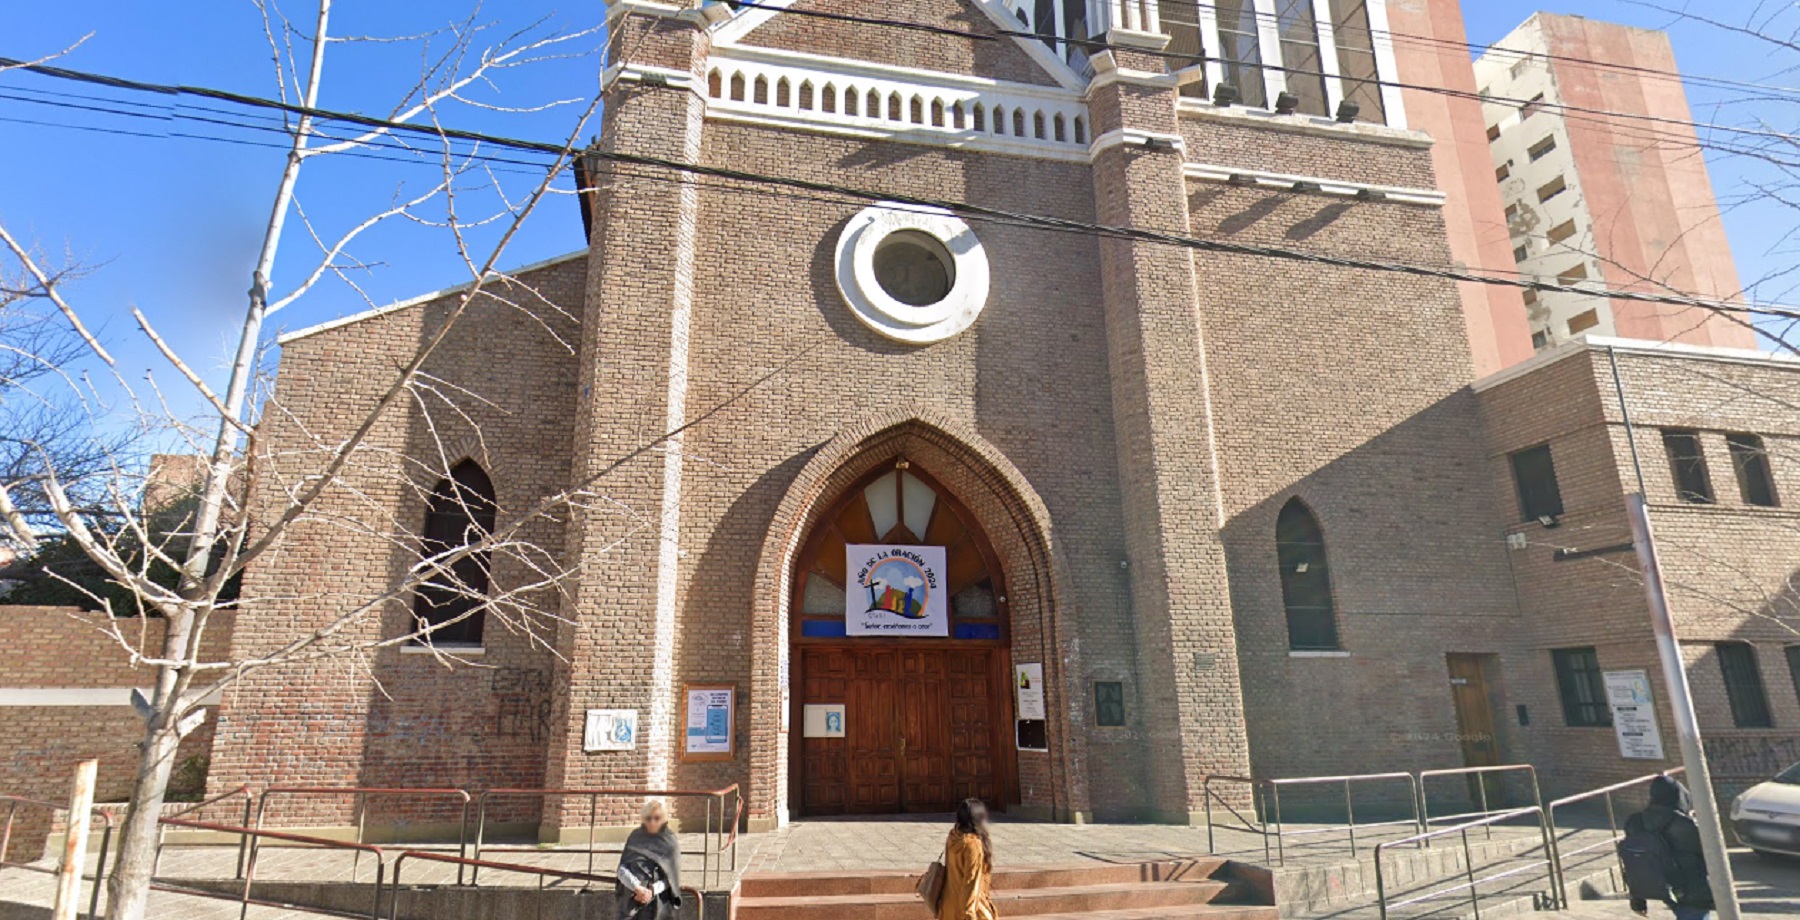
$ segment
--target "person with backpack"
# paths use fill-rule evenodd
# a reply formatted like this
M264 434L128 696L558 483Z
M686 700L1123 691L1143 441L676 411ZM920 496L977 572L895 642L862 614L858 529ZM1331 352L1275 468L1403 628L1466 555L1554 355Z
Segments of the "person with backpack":
M1689 795L1681 784L1666 776L1658 776L1650 785L1648 807L1626 819L1625 836L1616 844L1632 911L1645 916L1650 901L1659 901L1671 909L1678 920L1704 920L1715 907L1698 830L1688 813Z

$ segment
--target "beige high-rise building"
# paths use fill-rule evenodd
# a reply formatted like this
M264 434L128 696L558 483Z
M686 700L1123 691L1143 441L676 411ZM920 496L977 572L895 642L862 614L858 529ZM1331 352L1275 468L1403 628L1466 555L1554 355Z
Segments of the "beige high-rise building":
M1538 12L1494 46L1475 63L1496 176L1505 200L1505 217L1520 272L1537 280L1605 290L1673 293L1719 300L1739 299L1742 291L1667 33ZM1709 310L1607 299L1569 291L1526 294L1533 345L1541 349L1583 333L1752 349L1757 340L1748 323Z

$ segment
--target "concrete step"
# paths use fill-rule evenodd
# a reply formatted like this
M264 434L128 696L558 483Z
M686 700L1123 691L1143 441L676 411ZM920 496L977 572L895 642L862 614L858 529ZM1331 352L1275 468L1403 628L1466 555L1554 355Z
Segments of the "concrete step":
M1086 863L1056 866L996 868L992 886L995 892L1037 888L1130 883L1203 880L1211 878L1226 865L1223 859L1201 858L1126 864ZM778 873L747 874L742 878L738 893L741 898L817 897L894 894L914 894L918 872L874 871L855 874L836 872Z
M1060 915L1087 915L1116 910L1157 910L1167 917L1170 910L1209 906L1235 890L1228 882L1213 880L1183 882L1131 882L1019 888L993 891L992 900L997 914L1002 917L1040 917ZM904 893L740 898L736 903L737 920L837 920L846 916L875 920L924 920L932 915L911 890Z

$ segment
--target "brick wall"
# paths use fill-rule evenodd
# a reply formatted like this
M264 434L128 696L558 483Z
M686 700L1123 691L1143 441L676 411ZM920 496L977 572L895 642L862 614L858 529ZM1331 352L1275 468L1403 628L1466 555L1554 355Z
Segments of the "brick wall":
M1785 648L1800 643L1800 614L1793 587L1800 546L1800 520L1790 508L1758 508L1742 503L1724 432L1760 433L1769 447L1778 496L1800 494L1799 414L1786 399L1800 372L1795 363L1719 353L1658 351L1626 346L1617 354L1669 593L1708 754L1722 786L1755 776L1764 777L1800 758L1800 690L1788 668ZM1540 358L1523 373L1482 389L1480 397L1489 438L1493 485L1498 501L1518 520L1508 453L1538 444L1549 443L1566 512L1553 530L1528 521L1507 526L1526 546L1508 553L1527 628L1512 692L1532 712L1532 726L1518 730L1530 755L1545 769L1547 791L1566 792L1620 780L1679 763L1680 757L1635 556L1630 550L1570 561L1553 561L1556 549L1600 549L1632 541L1623 498L1638 486L1606 352L1571 344ZM1594 646L1603 670L1647 670L1657 696L1666 762L1624 760L1610 727L1572 727L1565 724L1550 649ZM1713 642L1748 641L1755 650L1774 727L1742 729L1734 724ZM1660 436L1662 426L1699 429L1718 503L1700 506L1678 500Z
M235 653L260 652L305 634L388 589L417 558L411 538L425 518L423 491L464 456L479 461L495 485L501 528L568 483L569 417L575 399L574 344L586 258L575 257L519 274L519 286L503 286L476 300L424 369L433 380L401 409L383 415L337 487L246 575ZM240 784L344 786L539 786L553 698L547 641L555 624L539 622L536 637L488 621L484 654L457 668L391 647L361 662L339 659L277 667L251 674L224 697L209 789L215 794ZM368 414L377 396L424 339L442 328L453 295L285 343L277 392L260 428L263 472L251 501L269 509ZM291 824L348 824L349 798L284 799L270 819ZM345 632L359 638L398 635L408 627L410 597L353 620ZM442 801L374 802L369 821L452 818ZM554 552L561 547L560 516L532 520L520 536ZM532 576L509 557L499 556L492 576L496 584L517 584ZM502 820L536 820L537 802L514 801Z
M24 698L0 701L0 737L7 741L0 758L0 793L51 802L67 802L74 766L86 759L99 759L95 800L101 802L125 801L135 774L143 724L121 691L109 705L47 705ZM0 648L0 694L14 690L126 690L153 686L155 673L145 666L132 666L116 640L105 633L105 614L70 608L0 605L0 634L8 638ZM29 858L38 852L51 822L46 810L21 807L7 859ZM138 647L160 650L164 632L164 620L132 618L114 621ZM212 731L211 711L207 722L183 741L176 764L208 753ZM229 633L229 623L208 635L210 651L221 649Z

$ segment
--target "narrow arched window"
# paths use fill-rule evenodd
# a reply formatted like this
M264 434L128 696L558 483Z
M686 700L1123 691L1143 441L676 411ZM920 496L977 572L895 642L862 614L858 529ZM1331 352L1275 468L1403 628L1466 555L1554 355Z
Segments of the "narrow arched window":
M1316 518L1303 502L1295 497L1283 507L1278 517L1276 535L1283 598L1286 614L1290 648L1294 650L1313 651L1340 649L1324 538Z
M434 627L423 640L436 645L478 645L481 641L489 586L491 553L483 549L446 560L445 570L434 573L416 593L414 603L415 629ZM422 560L438 559L477 542L494 531L496 508L492 483L480 466L469 459L455 465L449 478L439 481L432 490L421 536Z

